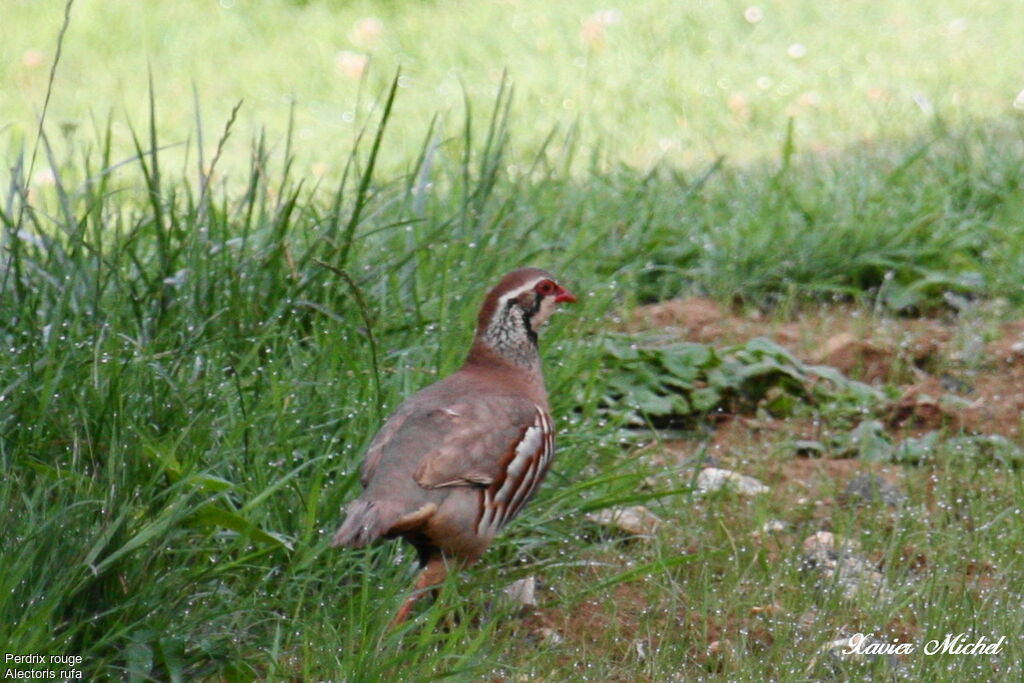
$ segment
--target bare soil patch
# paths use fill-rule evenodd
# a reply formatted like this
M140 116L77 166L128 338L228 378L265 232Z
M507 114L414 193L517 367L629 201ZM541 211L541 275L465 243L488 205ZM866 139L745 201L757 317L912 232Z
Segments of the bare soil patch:
M917 318L878 317L853 306L835 306L804 312L795 320L769 320L760 312L735 313L706 298L686 298L639 307L627 325L629 331L654 331L684 340L725 345L741 343L756 337L768 337L806 362L828 365L859 381L900 387L903 393L887 414L887 424L893 429L911 433L940 428L1001 435L1016 441L1021 439L1021 415L1024 410L1024 319L996 325L950 318ZM723 430L750 427L750 423L725 420L718 425ZM725 434L715 437L715 446L736 437Z
M854 306L833 306L802 312L792 320L769 319L759 312L738 313L705 298L686 298L640 307L625 327L631 332L648 332L681 340L722 345L740 344L757 337L769 338L806 362L832 366L854 379L890 388L895 397L878 415L894 441L936 430L1000 436L1024 444L1024 320L997 323L940 318L879 317ZM821 507L823 518L835 502L834 495L858 475L872 473L899 487L906 471L898 465L867 462L857 458L826 458L791 447L797 442L825 442L829 428L810 418L764 419L746 415L716 414L708 418L705 433L652 446L640 454L656 464L674 465L693 464L700 453L710 465L736 469L759 478L771 487L772 495L794 501L806 498Z

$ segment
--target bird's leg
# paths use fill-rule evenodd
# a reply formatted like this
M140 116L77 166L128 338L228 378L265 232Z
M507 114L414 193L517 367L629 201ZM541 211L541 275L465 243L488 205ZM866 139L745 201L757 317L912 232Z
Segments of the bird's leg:
M404 602L391 623L391 628L397 627L406 620L413 606L428 588L436 586L443 582L447 574L446 561L442 555L438 553L430 557L426 565L419 575L415 584L412 595Z

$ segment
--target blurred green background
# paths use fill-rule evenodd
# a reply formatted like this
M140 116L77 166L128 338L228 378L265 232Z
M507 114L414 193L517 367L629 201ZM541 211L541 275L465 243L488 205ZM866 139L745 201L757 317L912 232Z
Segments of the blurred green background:
M384 87L400 67L403 77L391 134L409 144L391 143L385 151L385 164L411 163L433 115L439 114L449 133L458 132L465 99L479 110L490 105L505 71L514 89L515 141L532 148L556 126L577 125L585 148L603 150L602 158L644 168L661 159L685 165L724 154L741 163L777 153L790 116L804 148L824 153L917 131L937 112L953 125L965 119L1020 116L1024 103L1020 37L1024 34L1024 3L990 0L807 2L711 2L655 0L619 4L576 0L554 3L521 0L376 2L201 0L138 2L131 0L78 0L51 104L51 122L85 126L115 111L119 141L128 139L122 112L138 126L147 119L147 72L152 70L160 126L165 142L185 141L194 129L193 87L207 124L217 130L240 99L242 130L266 128L270 141L283 139L291 106L295 106L295 148L304 171L317 176L337 170ZM44 96L63 4L56 0L4 0L0 26L0 122L21 138L31 136Z

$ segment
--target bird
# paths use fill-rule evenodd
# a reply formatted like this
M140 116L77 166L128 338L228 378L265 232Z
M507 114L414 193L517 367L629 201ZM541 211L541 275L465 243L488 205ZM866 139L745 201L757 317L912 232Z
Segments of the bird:
M362 548L379 539L402 538L415 549L421 569L413 590L392 621L392 628L405 621L418 598L444 581L450 566L466 567L478 561L501 529L522 510L544 480L555 452L554 431L541 365L537 334L559 304L577 302L576 297L545 270L528 266L508 272L486 296L478 313L475 335L464 364L454 373L406 398L389 416L364 453L360 479L362 494L345 506L345 519L330 542L332 547Z

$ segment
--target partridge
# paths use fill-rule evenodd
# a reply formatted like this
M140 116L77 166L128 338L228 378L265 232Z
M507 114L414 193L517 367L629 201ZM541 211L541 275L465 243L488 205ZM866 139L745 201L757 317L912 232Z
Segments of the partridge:
M535 268L521 268L506 275L487 295L478 314L476 334L465 363L455 373L407 398L386 421L365 452L361 474L362 494L346 506L346 517L330 545L360 548L377 539L402 537L415 548L422 569L412 594L397 612L393 624L402 623L423 591L444 581L449 563L467 566L479 560L499 531L523 508L545 477L554 455L554 429L541 370L537 333L559 303L574 303L577 298L548 272Z

